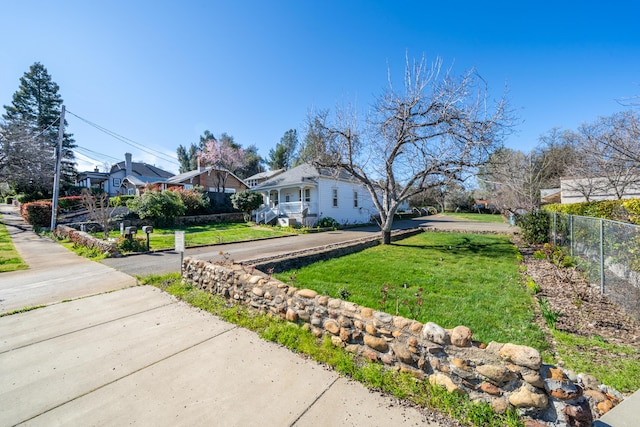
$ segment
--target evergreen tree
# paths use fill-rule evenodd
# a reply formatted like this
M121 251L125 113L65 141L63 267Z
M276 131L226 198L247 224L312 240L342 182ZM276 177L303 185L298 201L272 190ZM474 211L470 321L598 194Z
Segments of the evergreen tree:
M20 88L14 93L11 105L4 105L5 111L2 127L7 128L19 128L23 130L20 134L35 135L39 136L34 141L39 141L42 151L49 154L51 164L55 163L55 152L58 140L60 111L63 101L59 93L59 86L52 80L45 67L36 61L20 80ZM75 158L73 150L76 146L71 134L64 133L62 144L61 181L62 185L72 185L75 177ZM20 145L32 143L34 139L25 140L13 140L9 143ZM41 170L45 173L49 173L52 165L42 165ZM51 192L51 186L39 190L46 192ZM11 135L15 133L8 132L4 135ZM63 126L67 126L66 120Z
M271 170L284 169L289 169L292 165L296 148L298 144L298 140L297 131L293 129L289 129L284 135L274 149L270 150L267 162Z

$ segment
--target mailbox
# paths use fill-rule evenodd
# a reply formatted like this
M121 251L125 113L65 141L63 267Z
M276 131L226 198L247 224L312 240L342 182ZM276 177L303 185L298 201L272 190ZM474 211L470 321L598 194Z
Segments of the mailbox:
M138 228L130 226L132 227L125 227L125 231L124 232L125 236L132 236L136 234L137 233L137 229Z
M153 227L151 226L143 226L142 228L142 232L147 233L145 234L153 233Z

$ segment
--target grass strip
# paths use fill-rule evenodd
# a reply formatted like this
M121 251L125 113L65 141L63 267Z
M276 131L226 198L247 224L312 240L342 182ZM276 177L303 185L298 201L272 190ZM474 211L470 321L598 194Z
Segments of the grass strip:
M445 328L452 328L462 324L472 329L475 339L483 341L509 342L531 346L542 352L549 348L543 331L535 324L535 302L521 282L518 266L518 252L507 236L433 232L420 234L389 245L382 245L357 253L312 264L299 269L276 274L276 278L300 288L308 288L335 298L346 299L361 305L424 322L434 322Z
M28 269L28 266L20 256L15 247L4 223L0 222L0 273Z
M220 223L218 224L213 224L171 228L156 228L150 236L150 246L152 250L167 249L174 248L175 244L175 230L185 231L185 246L228 243L261 239L272 237L284 236L291 233L270 228L258 227L252 226L245 223Z
M426 381L421 381L408 374L385 369L381 364L359 360L352 354L332 345L328 338L318 339L306 327L263 314L259 314L242 305L232 303L219 296L208 293L181 281L178 273L159 276L155 275L137 279L142 284L155 286L173 295L194 306L217 316L224 320L256 332L263 339L278 343L296 352L304 354L321 363L328 365L340 373L361 382L367 387L405 399L448 415L467 425L498 426L523 426L515 411L510 411L504 414L495 414L488 404L471 402L468 397L449 393L443 388L431 385Z
M505 219L499 214L473 213L461 213L443 212L442 215L449 216L469 221L481 222L496 223L504 223Z
M585 372L594 376L602 383L612 387L622 393L629 394L634 392L640 388L640 348L606 342L599 336L586 337L557 330L552 330L552 334L555 340L557 353L564 362L566 368L578 373Z

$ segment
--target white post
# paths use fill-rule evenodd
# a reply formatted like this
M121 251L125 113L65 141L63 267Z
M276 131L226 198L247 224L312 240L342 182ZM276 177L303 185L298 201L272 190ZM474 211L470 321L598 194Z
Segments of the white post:
M62 142L64 135L65 107L66 106L62 105L59 123L59 127L58 142L56 152L56 163L54 177L52 204L52 211L50 228L53 233L56 227L57 212L60 180L60 173L62 153Z

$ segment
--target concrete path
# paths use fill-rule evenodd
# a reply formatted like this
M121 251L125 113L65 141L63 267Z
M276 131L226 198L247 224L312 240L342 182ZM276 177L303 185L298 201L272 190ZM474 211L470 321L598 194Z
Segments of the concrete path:
M25 223L19 215L18 209L12 206L1 204L0 209L1 219L21 256L28 265L30 269L0 274L0 314L29 306L48 304L68 299L95 294L136 285L135 279L110 267L93 262L76 255L57 243L34 233L29 225Z
M190 425L258 426L379 425L432 425L426 412L402 405L395 399L375 393L275 344L263 341L255 334L191 307L152 287L127 287L134 283L132 278L100 264L87 261L45 239L40 239L17 223L11 224L9 212L2 220L15 229L11 237L27 262L42 261L31 270L0 274L6 307L59 302L36 310L0 317L0 425L116 425L135 424L161 426ZM61 301L114 289L119 290L65 302ZM67 277L55 273L59 269L67 271ZM51 282L47 272L58 277ZM106 271L117 279L105 278Z

